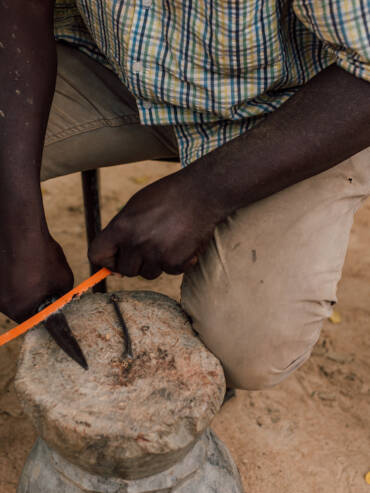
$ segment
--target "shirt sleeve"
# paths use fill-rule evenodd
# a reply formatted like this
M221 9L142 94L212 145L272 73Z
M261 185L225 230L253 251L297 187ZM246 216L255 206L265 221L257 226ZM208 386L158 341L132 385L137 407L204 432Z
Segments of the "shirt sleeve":
M370 81L370 0L293 0L293 9L300 21L320 39L323 41L325 48L334 59L339 66L359 78Z

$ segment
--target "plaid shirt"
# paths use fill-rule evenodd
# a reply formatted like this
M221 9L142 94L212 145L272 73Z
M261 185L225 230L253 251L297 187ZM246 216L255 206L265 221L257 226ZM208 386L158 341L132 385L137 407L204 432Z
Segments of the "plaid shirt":
M176 132L182 164L186 165L256 125L268 114L286 102L299 88L323 69L334 63L358 77L370 81L370 0L56 0L55 13L55 38L76 44L80 49L111 68L135 96L142 123L146 125L173 125Z

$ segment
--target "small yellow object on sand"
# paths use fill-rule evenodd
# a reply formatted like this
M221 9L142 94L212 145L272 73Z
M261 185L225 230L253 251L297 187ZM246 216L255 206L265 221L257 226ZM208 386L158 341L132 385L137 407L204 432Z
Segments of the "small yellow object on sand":
M143 185L149 183L152 179L152 177L147 175L143 175L139 176L133 176L129 178L132 182L139 185Z
M336 311L334 309L330 317L329 318L330 322L332 322L334 324L339 324L341 321L341 315Z
M366 483L370 485L370 471L366 473L365 478Z

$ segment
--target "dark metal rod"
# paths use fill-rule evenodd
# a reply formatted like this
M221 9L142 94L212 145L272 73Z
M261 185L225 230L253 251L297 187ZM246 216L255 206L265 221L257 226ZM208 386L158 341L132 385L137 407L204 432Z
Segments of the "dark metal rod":
M113 305L120 325L123 332L125 343L125 349L122 356L124 358L128 357L131 359L133 358L132 345L130 336L128 330L127 326L124 320L120 309L118 303L119 300L115 294L110 295L110 301Z
M87 241L88 247L101 230L101 221L99 197L99 175L98 170L89 170L81 172L85 214L85 218ZM105 279L93 287L93 292L98 292L105 293L107 290ZM90 272L92 276L99 268L90 263Z

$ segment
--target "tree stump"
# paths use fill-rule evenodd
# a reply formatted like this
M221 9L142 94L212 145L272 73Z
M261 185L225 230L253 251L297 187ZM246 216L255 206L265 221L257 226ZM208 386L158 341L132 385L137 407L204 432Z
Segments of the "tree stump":
M221 365L193 333L189 320L178 304L166 296L151 292L116 292L116 297L131 338L133 359L124 358L125 339L109 294L88 294L70 303L64 310L68 322L88 361L89 370L85 371L69 358L54 342L41 325L27 334L21 353L16 380L17 394L40 437L32 450L24 468L18 487L18 493L78 493L83 492L124 493L199 493L242 493L242 489L237 469L225 447L207 427L221 406L225 390L225 381Z

